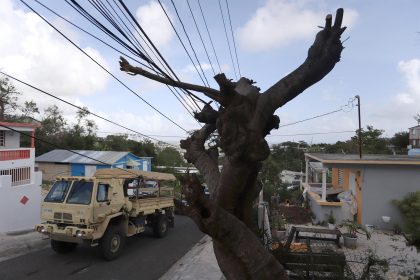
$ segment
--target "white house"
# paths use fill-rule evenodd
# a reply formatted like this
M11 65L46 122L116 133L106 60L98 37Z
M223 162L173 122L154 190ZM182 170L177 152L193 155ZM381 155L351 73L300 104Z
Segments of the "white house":
M20 146L20 131L27 134L33 135L38 125L34 124L18 123L0 122L0 162L0 232L20 231L21 230L32 229L35 224L39 222L40 218L41 189L42 177L41 172L35 172L35 156L34 139L32 139L30 148ZM3 127L4 126L9 127L10 129Z

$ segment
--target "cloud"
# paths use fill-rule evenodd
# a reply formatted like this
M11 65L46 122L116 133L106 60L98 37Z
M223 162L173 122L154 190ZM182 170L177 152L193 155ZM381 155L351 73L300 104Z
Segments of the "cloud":
M5 72L56 95L65 96L86 95L93 94L104 89L108 80L108 75L73 46L72 46L35 14L31 12L26 12L13 6L11 1L3 0L0 12L0 59L0 69ZM108 67L106 61L96 49L87 46L83 49L105 67ZM38 104L39 97L26 87L21 87L18 83L14 82L24 94L21 99L35 99Z
M137 20L138 18L140 24L152 41L157 47L162 47L169 44L174 35L174 32L171 25L161 7L156 1L152 1L147 4L139 7L136 12ZM167 8L163 5L172 21L173 17Z
M270 50L287 45L300 40L310 38L319 30L316 26L325 24L321 21L328 12L322 10L316 11L311 10L304 7L306 1L269 0L265 4L265 5L257 9L255 13L247 23L238 29L238 37L241 47L249 51L258 52ZM345 14L343 22L345 26L351 26L357 17L357 12L351 9L345 9Z
M402 73L407 84L407 87L405 92L398 93L394 98L395 102L399 105L412 105L420 103L420 59L412 59L408 61L399 61L397 68L400 73Z

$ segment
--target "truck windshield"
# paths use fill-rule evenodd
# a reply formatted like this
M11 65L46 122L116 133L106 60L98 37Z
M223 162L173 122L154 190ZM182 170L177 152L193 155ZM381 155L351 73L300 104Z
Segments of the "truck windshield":
M67 203L76 204L82 204L86 205L90 204L92 195L93 183L94 182L90 182L82 180L83 181L76 181L74 182L71 190L67 199Z
M44 200L46 202L63 202L67 193L69 187L71 183L70 181L66 181L62 180L63 181L56 181L51 188Z

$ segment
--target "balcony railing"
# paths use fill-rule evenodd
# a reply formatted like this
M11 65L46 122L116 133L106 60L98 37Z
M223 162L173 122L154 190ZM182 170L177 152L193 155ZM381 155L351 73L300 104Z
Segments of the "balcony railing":
M30 150L28 149L21 149L19 150L0 150L0 161L6 161L22 159L29 159L30 157Z

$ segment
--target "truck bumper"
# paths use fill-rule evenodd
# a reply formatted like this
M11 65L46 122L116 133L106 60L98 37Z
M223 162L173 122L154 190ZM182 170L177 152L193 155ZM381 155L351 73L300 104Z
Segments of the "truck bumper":
M35 226L35 230L45 235L54 240L61 241L76 243L82 243L86 240L93 240L93 234L94 230L92 229L80 228L76 226L67 226L63 228L59 228L58 226L54 224L42 223Z

